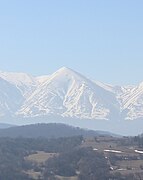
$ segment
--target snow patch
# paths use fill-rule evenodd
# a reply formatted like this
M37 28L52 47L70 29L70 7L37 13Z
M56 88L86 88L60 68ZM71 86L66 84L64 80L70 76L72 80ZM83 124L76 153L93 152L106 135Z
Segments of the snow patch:
M137 150L134 151L137 153L143 154L143 151Z
M104 152L108 152L117 153L124 153L122 151L112 150L104 150Z

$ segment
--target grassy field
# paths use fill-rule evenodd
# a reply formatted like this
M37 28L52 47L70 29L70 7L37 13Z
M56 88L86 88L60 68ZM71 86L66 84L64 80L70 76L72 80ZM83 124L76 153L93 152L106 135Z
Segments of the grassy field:
M41 177L41 172L36 172L33 170L29 170L25 173L27 174L31 177L36 180L39 180L40 175Z
M30 161L34 161L40 164L41 163L45 163L48 159L53 157L57 155L56 153L47 153L42 151L38 151L34 154L32 154L26 157L26 159Z
M37 152L26 157L24 158L28 161L36 162L40 167L40 165L45 163L48 159L53 157L57 155L56 153L47 153L43 151L37 151ZM41 177L41 172L36 172L33 170L29 170L25 173L27 174L31 177L36 180L39 180L39 177Z
M117 166L119 166L123 169L132 168L133 169L137 169L135 170L140 169L141 164L143 167L143 160L121 160L123 161L118 161L116 162Z
M68 177L58 176L54 176L59 180L78 180L78 178L76 176L72 177Z

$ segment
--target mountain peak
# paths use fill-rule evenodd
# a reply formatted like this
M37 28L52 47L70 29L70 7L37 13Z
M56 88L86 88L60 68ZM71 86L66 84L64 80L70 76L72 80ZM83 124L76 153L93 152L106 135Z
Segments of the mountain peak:
M83 80L88 79L81 74L77 72L70 68L66 67L63 67L61 68L54 73L53 76L56 77L54 76L59 77L73 77L79 80L82 80L85 79Z
M75 71L67 67L64 67L60 68L57 72L70 73L76 72Z

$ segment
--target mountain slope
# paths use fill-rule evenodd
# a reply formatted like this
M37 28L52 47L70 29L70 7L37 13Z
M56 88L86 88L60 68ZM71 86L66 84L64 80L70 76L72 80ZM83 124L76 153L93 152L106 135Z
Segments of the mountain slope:
M125 96L123 97L127 97L122 99L124 99L124 102L123 107L126 112L127 112L126 119L132 120L134 119L138 119L143 117L143 83L139 84L139 86L137 86L131 89L131 91L129 91L123 95Z
M19 108L22 104L24 100L24 98L21 93L21 92L16 88L17 87L7 81L3 80L5 79L0 78L0 117L7 116L13 116L15 113Z
M37 79L32 76L25 73L21 73L5 72L0 72L0 77L10 83L17 87L21 92L25 98L26 96L27 98L28 94L29 94L35 90L35 89L38 84L38 83Z
M64 117L73 117L93 119L109 119L110 115L114 113L110 111L112 110L117 113L119 108L119 105L114 94L111 92L104 89L78 73L70 69L66 68L62 68L56 72L49 77L48 80L40 84L38 88L34 92L25 102L18 114L26 116L34 116L45 115L49 114L60 115Z

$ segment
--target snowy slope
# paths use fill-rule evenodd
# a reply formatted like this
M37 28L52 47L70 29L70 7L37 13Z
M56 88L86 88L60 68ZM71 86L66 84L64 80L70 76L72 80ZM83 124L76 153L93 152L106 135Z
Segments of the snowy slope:
M50 76L47 81L43 81L37 89L25 102L21 109L18 113L25 116L37 116L41 115L52 114L74 117L82 118L95 119L108 119L112 113L111 110L112 108L114 112L118 111L119 105L113 93L109 91L105 90L105 89L89 80L78 73L70 69L64 67L59 70Z
M123 103L123 107L121 108L127 112L125 120L126 119L132 120L134 119L138 119L143 117L143 83L140 84L140 85L127 90L126 93L125 92L122 97Z
M14 114L19 108L22 104L24 100L24 99L21 93L16 87L16 86L13 85L1 78L0 79L0 117L9 116L13 116Z
M46 81L51 77L47 75L43 75L45 76L40 76L36 77L36 81L41 84L42 83Z
M32 76L25 73L21 73L5 72L0 72L0 77L5 80L14 85L20 90L23 95L24 96L28 96L30 92L31 93L34 89L35 91L35 89L38 84L37 79Z

